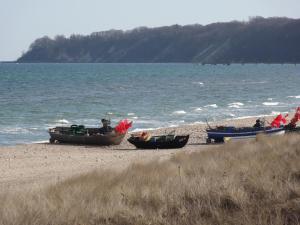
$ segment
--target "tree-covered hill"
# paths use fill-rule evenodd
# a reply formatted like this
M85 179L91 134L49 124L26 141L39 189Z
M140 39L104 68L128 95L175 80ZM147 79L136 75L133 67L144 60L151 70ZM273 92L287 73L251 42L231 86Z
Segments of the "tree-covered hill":
M68 38L61 36L57 36L53 39L46 36L38 39L31 44L28 51L21 56L17 61L20 62L189 62L210 63L214 64L219 63L300 63L300 19L278 18L269 18L255 17L246 22L239 22L215 23L204 26L196 24L184 26L176 25L163 27L153 28L140 27L129 31L113 30L101 32L96 32L86 36L80 35L72 35Z

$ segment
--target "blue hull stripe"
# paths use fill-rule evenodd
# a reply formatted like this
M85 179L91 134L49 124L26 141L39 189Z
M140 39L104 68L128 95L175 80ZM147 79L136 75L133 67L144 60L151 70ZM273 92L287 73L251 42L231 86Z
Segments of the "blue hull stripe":
M213 139L218 138L218 139L226 137L246 137L255 136L258 134L272 134L281 133L285 130L282 128L275 128L273 129L265 130L261 130L249 132L230 132L222 131L224 132L216 131L207 131L208 137Z

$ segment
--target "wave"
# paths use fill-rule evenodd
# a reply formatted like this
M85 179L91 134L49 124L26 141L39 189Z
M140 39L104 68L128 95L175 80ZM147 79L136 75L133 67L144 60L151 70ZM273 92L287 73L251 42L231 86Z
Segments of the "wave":
M264 114L256 115L248 116L244 116L236 117L231 119L227 119L227 120L231 120L246 119L256 118L265 117L272 117L276 116L280 114L285 114L289 113L287 111L283 112L275 111L273 111L269 114Z
M244 103L238 102L232 102L234 103L229 103L228 106L230 108L239 108L244 105Z
M231 108L240 108L240 106L236 105L231 105L227 107Z
M270 115L272 116L276 116L280 114L288 114L288 112L287 111L283 112L277 111L272 111Z
M0 130L0 134L31 134L32 132L30 128L29 129L20 127L13 127L15 128L9 127L4 127L4 128Z
M232 102L234 103L229 103L229 105L236 105L243 106L244 104L245 103L237 102Z
M139 119L135 121L134 120L134 124L150 124L158 126L162 125L161 124L161 122L157 120L152 120L148 119L150 120L144 119Z
M258 118L263 117L267 117L272 116L274 115L266 114L260 114L262 115L247 116L243 116L227 119L228 120L234 120L247 119Z
M173 115L182 115L187 113L183 110L180 110L172 112Z
M300 97L300 95L296 96L288 96L286 97L293 98L299 99Z
M39 140L41 141L36 141L30 142L33 144L44 144L50 142L47 140Z
M279 102L263 102L262 104L266 106L274 106L279 105Z
M202 108L200 107L196 108L195 107L194 111L202 111Z
M130 133L134 133L144 131L150 131L159 129L161 128L136 128L129 132Z
M216 108L219 106L216 104L212 104L204 106L205 108L209 107Z
M193 82L193 84L197 84L203 86L205 84L202 82Z
M67 124L71 123L67 120L65 119L62 119L54 121L57 123L63 124Z
M189 124L190 125L194 125L201 124L205 124L205 122L201 121L197 121Z
M243 80L243 83L248 84L264 84L268 82L266 81L249 81Z
M134 113L127 113L128 116L134 116L136 114Z

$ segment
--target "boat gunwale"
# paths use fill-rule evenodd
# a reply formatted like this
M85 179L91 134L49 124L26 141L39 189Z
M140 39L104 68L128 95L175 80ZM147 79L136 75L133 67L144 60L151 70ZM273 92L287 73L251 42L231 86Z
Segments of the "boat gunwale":
M282 127L283 128L274 128L262 130L253 131L245 132L229 132L223 131L225 132L215 131L217 132L213 131L208 131L207 129L207 134L224 135L224 134L229 135L236 135L247 134L251 134L255 135L261 133L270 133L282 131L286 130Z

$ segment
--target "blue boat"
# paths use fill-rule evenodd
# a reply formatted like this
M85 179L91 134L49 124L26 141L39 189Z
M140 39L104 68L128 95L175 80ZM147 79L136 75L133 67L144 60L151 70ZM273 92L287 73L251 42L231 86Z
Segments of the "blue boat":
M281 135L285 133L285 129L283 126L278 128L268 127L242 127L240 128L228 126L218 126L220 127L206 129L207 135L207 143L221 143L225 141L225 140L234 139L240 139L255 138L258 134L275 135Z

